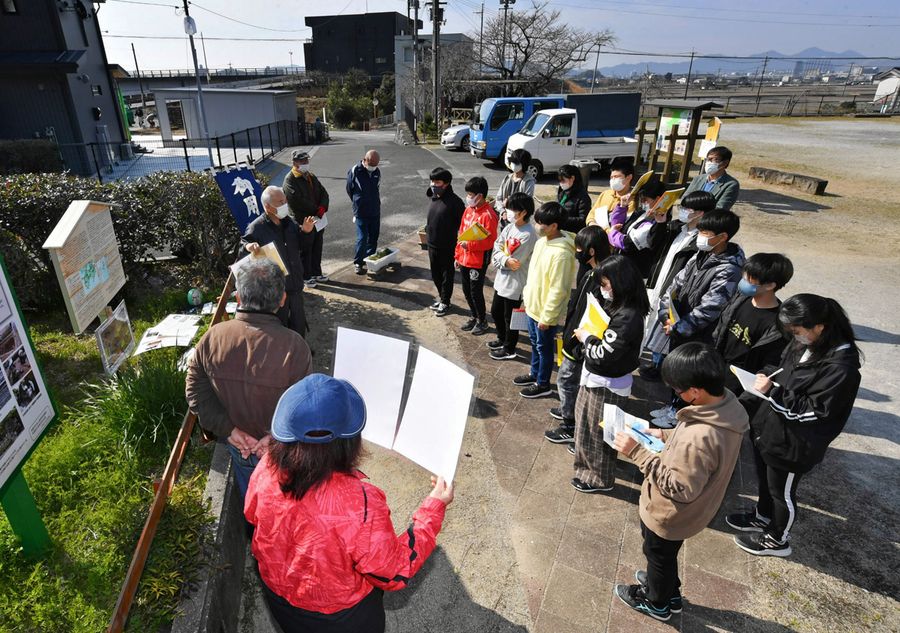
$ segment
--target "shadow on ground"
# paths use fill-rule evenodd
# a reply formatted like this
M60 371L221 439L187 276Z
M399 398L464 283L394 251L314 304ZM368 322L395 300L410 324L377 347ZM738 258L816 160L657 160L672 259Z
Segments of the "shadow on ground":
M742 189L740 195L740 203L755 206L761 212L778 215L787 215L793 212L816 212L831 209L831 207L823 204L806 200L770 190L760 189Z

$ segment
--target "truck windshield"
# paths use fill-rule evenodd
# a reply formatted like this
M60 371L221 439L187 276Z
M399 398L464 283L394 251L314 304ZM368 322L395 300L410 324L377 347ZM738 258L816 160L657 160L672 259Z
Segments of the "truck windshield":
M522 129L520 133L524 135L533 137L536 136L541 129L549 119L549 116L540 112L536 112L529 120Z
M488 99L474 107L474 119L473 123L476 124L483 123L487 121L493 108L495 101L494 99Z

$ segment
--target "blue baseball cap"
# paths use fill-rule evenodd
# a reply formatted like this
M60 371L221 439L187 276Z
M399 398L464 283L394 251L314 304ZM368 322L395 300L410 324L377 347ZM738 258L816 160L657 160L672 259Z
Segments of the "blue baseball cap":
M271 431L272 437L281 442L327 443L339 438L352 438L360 434L366 423L366 407L361 395L349 382L315 372L288 388L280 398L273 417Z

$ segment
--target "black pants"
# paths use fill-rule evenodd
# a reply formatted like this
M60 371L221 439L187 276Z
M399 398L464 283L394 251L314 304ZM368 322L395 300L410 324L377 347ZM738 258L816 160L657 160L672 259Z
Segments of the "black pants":
M484 286L485 276L490 260L490 250L484 254L484 262L481 268L470 268L462 266L460 268L463 292L473 317L480 321L486 321L486 307L483 290Z
M385 613L383 605L383 591L375 588L362 600L352 607L332 614L324 614L295 607L286 600L273 592L262 581L261 585L269 608L284 633L383 633L385 629Z
M293 291L288 293L284 306L281 307L276 314L285 326L297 332L305 337L309 329L305 311L302 291Z
M683 544L683 540L675 541L666 540L656 534L641 522L641 528L643 539L643 552L647 560L648 587L647 592L648 598L657 606L667 605L669 600L680 593L681 582L678 575L677 556Z
M433 282L438 292L439 298L441 303L450 304L453 292L455 272L454 259L454 248L436 248L428 246L428 251L430 267Z
M758 481L758 494L757 513L763 517L770 519L766 532L776 540L783 543L787 541L791 529L796 519L798 508L796 501L796 492L802 473L792 472L774 468L766 464L754 444L754 455Z
M521 299L515 300L506 298L501 296L495 292L493 298L491 308L491 315L495 325L497 333L497 339L504 343L504 350L509 353L515 352L519 336L519 331L510 329L509 325L513 310L519 308L522 302Z
M324 236L324 231L313 230L310 234L304 234L304 240L302 244L303 251L302 254L304 274L305 279L321 276L322 272L321 263L323 250Z

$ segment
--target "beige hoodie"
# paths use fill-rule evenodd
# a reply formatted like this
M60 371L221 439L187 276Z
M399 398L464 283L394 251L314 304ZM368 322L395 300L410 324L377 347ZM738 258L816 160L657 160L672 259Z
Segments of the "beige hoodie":
M687 406L676 414L679 422L672 431L666 432L665 447L660 454L651 453L638 445L628 455L638 466L645 476L641 492L639 513L644 524L657 535L668 540L684 540L702 531L717 513L727 488L739 454L743 434L749 427L747 414L734 395L726 389L724 399L715 405Z

